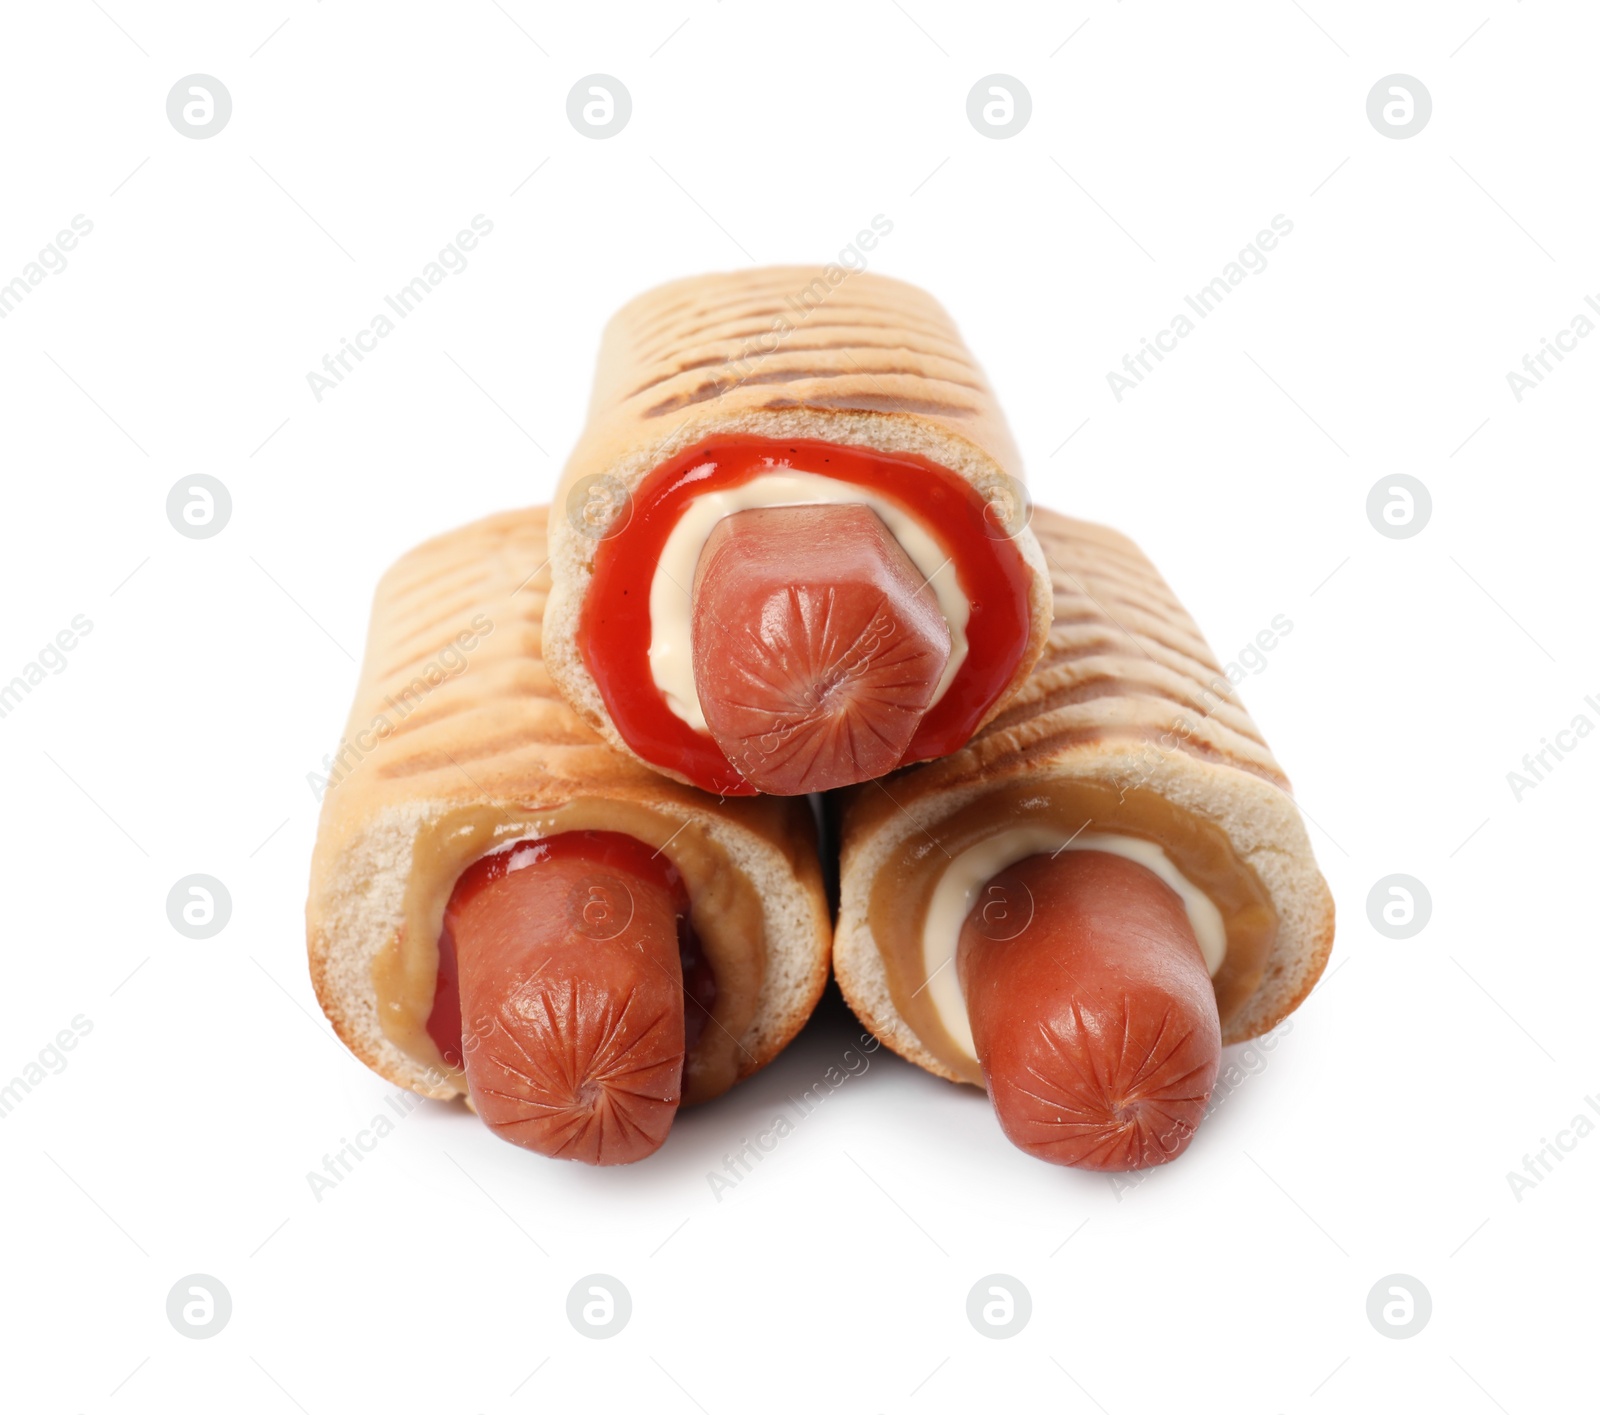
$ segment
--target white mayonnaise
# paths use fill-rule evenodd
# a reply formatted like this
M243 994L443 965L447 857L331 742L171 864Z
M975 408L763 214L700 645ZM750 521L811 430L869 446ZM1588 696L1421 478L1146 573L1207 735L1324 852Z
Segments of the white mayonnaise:
M864 504L874 511L932 589L950 630L951 652L931 701L941 699L967 655L968 599L954 567L937 540L918 520L896 504L856 484L821 475L787 468L760 475L734 488L709 491L691 501L669 534L653 576L650 593L651 640L648 654L652 678L673 713L700 733L709 734L693 674L690 593L700 555L716 523L740 510L792 505Z
M930 901L923 930L924 987L944 1028L967 1056L977 1059L958 974L956 953L962 926L988 879L1031 855L1059 853L1062 849L1097 850L1123 856L1149 869L1173 889L1182 900L1209 974L1215 976L1225 957L1228 944L1222 916L1213 901L1179 871L1161 847L1147 840L1120 834L1082 832L1072 837L1058 828L1020 827L999 833L967 849L944 868Z

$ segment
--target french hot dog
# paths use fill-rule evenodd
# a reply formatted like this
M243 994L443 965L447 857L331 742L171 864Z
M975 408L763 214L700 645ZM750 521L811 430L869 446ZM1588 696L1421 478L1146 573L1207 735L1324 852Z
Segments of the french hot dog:
M875 275L828 268L784 267L675 282L638 298L613 317L603 341L589 421L559 486L551 530L553 588L545 628L549 672L573 708L615 746L674 778L723 795L796 794L860 782L955 749L1007 704L1043 648L1050 615L1048 574L1028 522L1019 458L995 400L945 311L919 289ZM784 612L769 612L783 574L791 574L796 596ZM828 605L857 633L830 636Z
M1219 1047L1263 1034L1299 1005L1324 969L1333 941L1333 905L1282 772L1191 619L1138 548L1117 533L1037 509L1032 523L1052 568L1056 618L1044 656L1016 700L962 751L846 796L834 965L844 995L867 1025L897 1052L948 1079L987 1087L1006 1135L1040 1159L1098 1169L1131 1169L1174 1159L1191 1142L1217 1075Z
M320 1002L339 1036L365 1064L395 1083L439 1099L463 1094L498 1136L545 1154L597 1164L627 1163L659 1148L679 1106L711 1099L771 1059L799 1029L819 998L826 974L827 914L810 812L801 800L719 801L613 753L554 693L542 663L540 625L548 584L545 508L492 517L428 542L401 559L380 582L356 701L339 749L313 784L325 789L306 915L311 974Z
M1206 966L1180 897L1149 869L1117 854L1070 850L1056 858L1041 853L1026 858L991 879L962 927L956 962L976 1052L1001 1128L1018 1147L1054 1163L1109 1170L1137 1169L1174 1158L1186 1148L1202 1118L1218 1071L1221 1043L1217 1007ZM996 917L995 900L1008 901Z

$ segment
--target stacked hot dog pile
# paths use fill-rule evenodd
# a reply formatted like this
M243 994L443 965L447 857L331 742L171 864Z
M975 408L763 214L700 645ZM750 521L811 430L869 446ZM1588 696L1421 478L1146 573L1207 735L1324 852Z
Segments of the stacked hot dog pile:
M993 396L944 310L916 288L859 274L759 357L747 355L790 293L822 272L785 268L677 282L634 300L607 327L588 423L554 504L469 525L410 552L379 583L352 731L469 627L477 647L325 797L307 912L312 976L324 1009L351 1050L387 1079L434 1097L461 1095L502 1137L545 1154L611 1165L658 1149L680 1104L709 1100L772 1059L805 1023L832 968L851 1007L888 1046L939 1076L987 1087L1006 1135L1042 1159L1101 1169L1141 1168L1181 1154L1205 1111L1224 1045L1260 1035L1300 1003L1324 968L1333 937L1332 904L1278 766L1193 623L1138 548L1114 532L1026 506L1017 454ZM834 791L843 833L837 922L831 924L807 792Z

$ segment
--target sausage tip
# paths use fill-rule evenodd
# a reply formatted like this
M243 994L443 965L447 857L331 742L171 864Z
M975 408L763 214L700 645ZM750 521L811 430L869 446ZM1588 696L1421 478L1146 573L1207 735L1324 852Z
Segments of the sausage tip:
M567 852L511 868L479 887L446 913L457 961L463 1060L470 1098L481 1119L501 1138L547 1155L601 1166L633 1162L654 1152L665 1141L680 1101L686 1050L683 983L675 897L663 884Z
M538 977L507 998L477 1054L468 1062L469 1081L484 1121L503 1139L550 1156L599 1165L629 1163L655 1151L664 1142L678 1108L684 1057L682 1011L664 1010L647 977L633 988L598 987L583 979Z
M899 764L931 702L951 653L951 633L936 596L879 517L864 504L763 507L735 513L718 522L699 557L693 589L692 646L696 685L710 733L739 774L763 792L788 796L830 789L881 776Z
M1020 1148L1048 1162L1105 1171L1136 1170L1175 1159L1187 1148L1206 1112L1220 1063L1221 1033L1214 992L1183 904L1172 890L1148 869L1116 854L1088 850L1030 857L995 876L963 926L957 960L978 1056L1002 1131ZM1020 931L1010 922L1024 911L995 908L995 898L1025 897L1030 905Z

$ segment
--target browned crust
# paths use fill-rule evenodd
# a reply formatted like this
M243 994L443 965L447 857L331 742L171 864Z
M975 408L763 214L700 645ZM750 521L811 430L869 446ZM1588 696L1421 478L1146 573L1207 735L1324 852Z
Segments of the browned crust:
M973 783L997 781L1021 774L1068 748L1122 742L1160 746L1168 733L1187 754L1253 774L1287 793L1290 785L1196 625L1134 543L1114 531L1038 508L1032 522L1049 567L1056 616L1041 659L1007 709L961 751L892 776L892 794L856 788L845 815L846 840L868 832L910 800ZM1141 611L1128 601L1127 587L1134 584L1154 608Z
M1223 1041L1238 1043L1270 1030L1304 1001L1328 962L1334 935L1333 899L1316 866L1284 774L1200 632L1159 574L1133 542L1110 530L1038 508L1032 524L1050 567L1056 617L1042 658L1011 705L961 751L847 793L842 814L841 912L835 939L835 971L847 1000L890 1047L930 1070L959 1080L909 1032L874 975L870 929L859 906L889 834L935 821L948 809L1003 784L1085 774L1155 789L1193 810L1214 805L1252 835L1252 867L1282 878L1274 897L1280 912L1280 941L1255 996L1229 1022Z
M576 625L592 571L595 543L567 524L562 508L578 483L602 475L630 494L654 467L710 437L735 434L818 440L923 456L966 480L988 499L1010 501L1024 481L1021 459L995 396L947 312L926 292L904 282L839 267L790 266L704 276L673 282L639 296L612 317L604 334L586 427L557 488L551 532L554 585L546 630L550 672L559 690L580 716L620 752L633 753L617 732L577 644ZM1029 638L1012 680L984 720L1003 710L1043 649L1051 616L1048 578L1033 535L1024 527L1015 543L1033 574ZM667 765L655 769L682 779Z
M784 939L769 938L768 947L786 949L795 984L745 1041L740 1077L768 1063L803 1025L826 983L829 922L811 814L804 799L722 800L661 777L606 747L556 694L541 657L541 621L548 590L547 507L496 515L425 542L395 562L378 583L363 668L343 739L361 750L324 796L307 907L309 966L318 1000L340 1038L364 1063L396 1084L445 1095L371 1025L365 976L349 962L350 940L339 937L342 896L379 882L349 879L353 865L382 821L487 802L522 809L557 806L574 796L636 802L706 825L751 854L774 885L781 882L798 902ZM462 633L476 641L458 653Z

